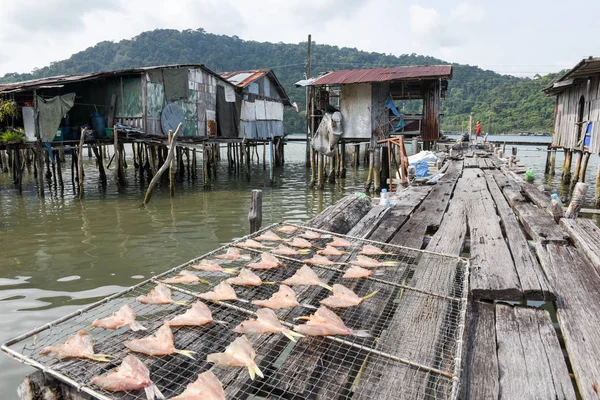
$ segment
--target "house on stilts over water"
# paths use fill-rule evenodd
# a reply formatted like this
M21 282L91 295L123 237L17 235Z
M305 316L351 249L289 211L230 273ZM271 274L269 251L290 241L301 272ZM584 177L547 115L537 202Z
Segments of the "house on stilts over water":
M313 169L313 183L323 188L325 178L324 164L330 157L329 182L334 181L336 165L345 165L345 143L369 142L370 160L370 172L365 188L369 189L372 175L375 191L381 190L382 184L395 174L389 172L397 169L402 180L406 182L406 164L403 140L405 136L419 136L428 150L439 137L440 127L440 102L445 95L452 72L452 66L448 65L433 66L413 66L331 71L314 78L299 81L295 85L308 87L308 135L312 143L311 162ZM421 112L416 114L402 114L396 106L396 101L417 100L422 101ZM355 149L355 164L358 164L358 154ZM338 143L341 148L338 153Z
M563 183L570 183L585 182L586 172L590 154L600 154L600 58L589 57L583 60L570 70L559 78L549 87L543 90L549 96L556 96L556 102L551 161L547 164L549 172L554 173L554 166L556 148L563 148L565 155L563 165ZM596 207L600 208L600 165L596 177ZM575 156L575 166L572 174L572 161Z
M283 107L291 102L272 71L266 71L255 79L259 91L229 81L202 64L185 64L147 67L44 78L24 82L0 84L0 98L15 104L19 113L9 121L0 121L2 125L25 132L23 141L9 145L0 144L0 163L6 168L6 151L18 158L25 156L28 162L34 157L40 194L44 194L44 174L58 179L58 184L62 187L61 165L55 159L64 159L63 150L66 145L73 145L73 164L81 159L80 148L86 147L93 150L98 161L99 175L104 185L107 181L103 159L114 145L115 179L119 185L125 184L124 171L126 167L124 144L132 144L135 165L142 179L154 176L167 157L168 137L169 131L175 132L180 123L182 128L177 137L175 154L177 170L182 178L186 169L192 178L196 178L196 151L203 152L204 185L210 178L209 172L220 157L219 147L225 143L228 148L229 165L239 170L243 165L250 169L251 146L256 146L258 142L283 137ZM256 107L253 130L262 134L244 134L244 105L251 101ZM15 181L20 189L22 170L17 168ZM281 144L281 161L283 149Z

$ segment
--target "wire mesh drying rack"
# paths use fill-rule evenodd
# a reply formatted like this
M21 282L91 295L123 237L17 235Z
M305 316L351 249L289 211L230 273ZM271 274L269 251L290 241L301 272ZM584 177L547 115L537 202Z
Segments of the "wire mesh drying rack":
M219 367L205 361L207 354L220 352L239 335L231 331L239 323L253 316L258 308L250 300L267 299L280 288L277 283L252 287L234 286L239 301L204 301L212 311L214 319L228 324L209 324L202 327L173 327L176 349L196 351L196 361L178 354L161 357L153 357L135 353L148 367L151 378L167 398L180 394L200 373L210 369L221 380L228 398L318 399L426 398L457 399L460 382L460 363L467 301L469 269L468 260L459 257L356 238L293 224L277 223L217 249L2 344L2 350L13 358L42 370L46 373L98 399L145 399L144 391L109 393L91 384L89 379L113 370L129 352L122 341L143 337L155 332L164 321L184 312L187 307L178 305L146 305L135 301L135 297L146 294L161 280L174 276L203 259L212 259L237 243L286 225L298 228L296 233L276 233L286 241L306 230L319 233L322 237L310 241L314 247L302 254L288 257L276 255L284 267L268 270L253 270L265 282L280 282L294 274L311 257L335 237L344 238L352 244L341 256L327 258L338 263L332 266L310 265L325 285L342 284L362 297L377 290L375 295L354 308L332 309L352 331L368 331L369 337L355 336L305 337L295 343L280 335L247 335L257 355L256 362L266 377L251 381L245 369ZM107 364L84 359L58 361L38 355L43 347L62 343L83 328L94 336L96 353L111 354L115 358ZM290 328L300 323L297 317L310 315L331 292L320 286L292 286L301 307L274 310L282 323ZM376 274L366 278L345 280L342 276L348 265L367 243L388 254L372 257L387 265L376 269ZM89 327L93 320L109 316L125 304L130 304L147 331L135 332L126 327L111 331ZM174 300L192 302L231 275L194 271L210 284L169 284ZM261 249L240 248L246 258L232 261L217 260L226 268L237 269L259 260L261 253L269 251L280 243L262 242L269 248Z

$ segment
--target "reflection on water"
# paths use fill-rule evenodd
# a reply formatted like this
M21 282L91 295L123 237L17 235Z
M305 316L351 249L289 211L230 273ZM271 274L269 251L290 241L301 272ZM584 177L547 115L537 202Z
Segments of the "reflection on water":
M188 179L178 183L175 197L170 199L166 185L159 186L147 208L140 207L146 183L141 184L130 162L127 172L128 185L119 194L109 172L109 184L104 190L99 184L93 160L86 157L85 201L77 201L70 179L70 171L64 166L65 188L62 194L54 188L42 203L37 197L35 184L29 175L24 176L23 196L18 196L7 174L0 174L0 237L2 241L2 256L0 260L0 341L25 332L164 270L173 267L248 233L247 215L251 189L263 189L263 225L283 220L303 222L346 194L361 190L366 174L362 164L359 170L348 168L347 179L328 186L321 192L308 189L309 172L304 166L304 144L297 143L286 146L286 165L275 170L276 185L268 186L268 170L254 166L250 180L229 171L225 161L220 164L212 190L205 190L201 182ZM0 390L11 394L30 369L1 355L0 360ZM519 146L518 155L523 163L534 168L538 178L544 172L545 150L529 146ZM593 183L598 162L597 156L592 156L589 163L588 182ZM561 180L559 174L543 181L557 188ZM594 190L591 186L587 201L592 202ZM557 166L561 165L563 155L559 152L557 156Z

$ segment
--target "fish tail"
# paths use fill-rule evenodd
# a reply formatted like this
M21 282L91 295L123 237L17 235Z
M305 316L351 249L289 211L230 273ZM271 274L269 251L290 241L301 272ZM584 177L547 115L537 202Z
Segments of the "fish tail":
M232 275L238 272L237 269L231 268L223 268L223 272L227 273L228 274L232 274ZM207 281L206 283L208 283Z
M114 357L108 354L94 354L90 357L88 357L94 361L103 362L110 362L113 357L114 359Z
M296 251L300 254L305 255L310 253L310 250L306 249L303 249Z
M318 286L320 286L330 291L333 291L333 288L330 286L326 284L321 284Z
M324 248L313 245L312 247L318 250L324 250Z
M311 305L306 303L303 303L299 304L299 306L310 309L317 309L317 307Z
M352 330L352 335L359 337L372 337L368 330Z
M373 275L378 276L380 276L385 275L385 271L377 270L375 271L374 271Z
M178 305L183 306L188 306L190 302L185 300L181 301L175 301L172 303Z
M278 283L276 282L267 282L263 281L262 284L270 285L274 285Z
M260 378L264 378L264 376L262 372L259 368L255 363L253 363L247 367L252 381L253 380L254 380L256 376L259 376Z
M379 292L378 291L378 290L375 291L363 297L362 299L365 300L372 297Z
M130 328L134 331L148 330L147 329L147 328L143 326L143 325L138 322L134 320L130 324Z
M301 316L299 317L294 318L294 320L305 320L307 321L311 319L307 316Z
M238 298L235 300L245 303L250 303L250 301L245 299Z
M152 384L144 389L145 391L146 396L147 400L153 400L157 399L161 400L165 399L164 395L161 393L157 386L153 383Z
M283 336L284 335L293 342L297 342L297 337L303 337L305 336L301 334L288 329L282 331Z
M213 321L214 323L222 325L228 325L229 323L225 321L217 320Z
M201 279L200 278L198 282L205 284L210 284L207 280Z
M396 266L397 264L397 262L393 261L386 261L382 263L383 265L388 266Z
M198 354L196 352L189 350L175 350L175 353L180 354L184 356L188 357L194 360L195 360L194 354Z

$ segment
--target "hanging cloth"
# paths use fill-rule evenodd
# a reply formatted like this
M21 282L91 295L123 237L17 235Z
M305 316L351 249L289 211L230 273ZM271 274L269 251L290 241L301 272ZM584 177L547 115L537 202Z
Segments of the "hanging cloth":
M163 78L166 101L170 102L184 98L184 99L188 99L188 69L184 68L180 68L176 69L163 69Z
M61 120L68 111L73 107L76 94L74 93L70 93L62 96L58 96L48 99L37 96L37 106L39 113L39 123L40 135L42 142L52 142L60 125Z

